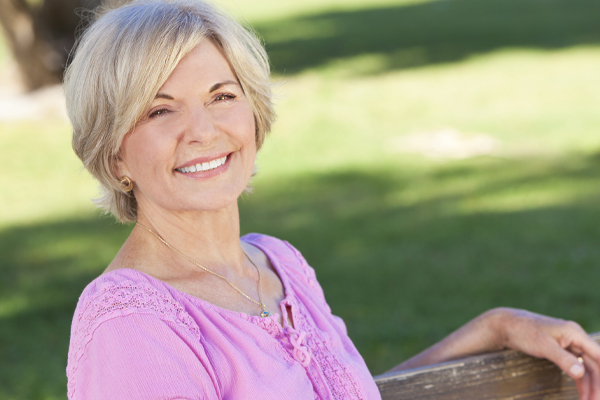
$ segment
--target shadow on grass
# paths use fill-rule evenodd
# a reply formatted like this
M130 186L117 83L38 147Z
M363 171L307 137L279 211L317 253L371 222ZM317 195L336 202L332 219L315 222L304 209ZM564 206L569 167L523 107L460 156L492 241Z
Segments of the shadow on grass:
M419 67L433 64L459 61L469 57L505 48L522 48L555 49L587 44L596 45L600 44L600 25L597 17L600 13L600 2L591 0L438 0L419 4L343 12L332 12L315 15L310 15L257 24L256 29L264 37L274 70L279 73L292 74L311 68L322 66L336 60L343 60L367 54L382 56L379 61L355 65L356 73L378 73L390 70Z
M345 318L351 335L375 375L435 341L479 313L494 306L516 306L580 321L588 330L600 330L600 316L595 312L600 299L597 282L600 278L599 224L600 218L600 161L591 158L574 160L462 162L428 170L419 175L387 168L368 172L348 171L258 184L253 195L242 201L243 230L263 232L285 239L296 245L315 268L334 312ZM108 264L131 229L105 219L92 217L0 230L1 273L0 298L0 399L57 399L65 397L65 369L71 316L81 290ZM498 196L508 192L526 192L548 187L560 192L563 185L577 183L599 188L557 206L509 212L461 212L461 203L472 197ZM396 201L398 193L427 192L424 187L441 188L415 203ZM476 178L468 189L460 189L461 180Z
M600 159L591 157L553 160L488 160L460 162L418 173L384 168L371 171L351 171L287 180L257 187L256 192L242 203L243 232L264 232L287 240L299 248L316 270L332 309L346 321L350 334L374 374L380 373L419 351L485 310L499 306L512 306L577 320L588 330L600 331L599 301L600 260ZM464 204L477 199L495 199L500 205L506 196L516 211L471 211ZM553 205L529 209L515 205L511 196L521 196L523 204L529 204L529 194L541 193L558 198ZM409 201L412 193L423 196L421 200ZM591 191L578 191L578 187L595 188Z
M0 372L0 399L66 399L66 359L71 320L78 297L85 286L104 269L128 234L129 228L115 224L105 218L86 218L7 229L0 232L0 272L2 276L0 283Z

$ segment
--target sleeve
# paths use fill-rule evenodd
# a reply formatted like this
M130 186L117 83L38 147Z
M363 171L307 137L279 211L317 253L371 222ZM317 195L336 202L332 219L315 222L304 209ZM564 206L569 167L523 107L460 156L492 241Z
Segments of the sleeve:
M202 346L194 340L185 327L172 322L162 320L158 316L150 314L135 313L106 320L96 327L81 356L77 363L77 367L69 378L69 400L93 400L97 399L126 400L173 400L177 399L194 400L216 400L220 398L218 394L218 382Z

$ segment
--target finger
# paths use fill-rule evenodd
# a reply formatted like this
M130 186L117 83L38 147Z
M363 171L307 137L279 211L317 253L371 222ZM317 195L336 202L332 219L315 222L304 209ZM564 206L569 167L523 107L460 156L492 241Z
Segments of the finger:
M600 345L595 341L587 334L583 334L581 337L576 339L576 346L587 356L595 360L596 364L600 364Z
M584 376L585 370L584 366L580 363L575 355L564 349L557 343L551 339L545 348L544 357L556 364L559 368L572 378L576 380L580 379Z
M584 374L584 376L580 379L575 380L576 387L579 394L579 396L580 400L589 400L590 398L590 378L589 374Z
M586 368L586 372L585 377L587 377L589 381L589 399L593 399L595 400L600 399L600 366L597 361L587 355L583 355L584 364Z

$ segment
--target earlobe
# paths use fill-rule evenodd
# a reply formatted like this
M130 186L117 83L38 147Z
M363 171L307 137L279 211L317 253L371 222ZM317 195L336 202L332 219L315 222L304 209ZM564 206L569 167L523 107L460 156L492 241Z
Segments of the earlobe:
M129 192L133 190L133 180L128 176L130 175L125 163L119 155L116 155L113 162L113 173L119 181L120 187L124 192Z

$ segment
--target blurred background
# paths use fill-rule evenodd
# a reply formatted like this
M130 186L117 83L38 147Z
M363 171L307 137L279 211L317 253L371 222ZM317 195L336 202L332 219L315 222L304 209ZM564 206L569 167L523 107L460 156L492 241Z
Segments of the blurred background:
M344 318L350 334L373 374L379 374L438 340L479 313L496 306L516 307L579 321L588 331L600 331L600 109L600 0L306 0L295 2L276 0L222 0L222 5L247 22L263 37L272 62L279 118L259 158L260 173L254 180L254 193L240 200L243 232L262 232L288 240L300 250L315 269L334 313ZM59 80L69 47L82 9L96 4L57 0L0 0L0 150L0 399L66 399L65 371L71 318L80 292L111 260L131 229L99 214L90 201L98 190L70 149L70 130Z

